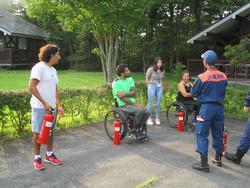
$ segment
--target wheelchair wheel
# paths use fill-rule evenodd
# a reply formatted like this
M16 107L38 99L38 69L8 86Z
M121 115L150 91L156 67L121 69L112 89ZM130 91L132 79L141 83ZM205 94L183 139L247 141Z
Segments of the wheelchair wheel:
M187 123L187 129L189 132L193 132L195 130L196 122L196 116L194 113L194 116L191 122L189 123Z
M118 108L114 108L108 112L105 117L104 124L104 128L106 133L111 140L113 140L113 129L114 131L113 123L115 120L119 120L121 123L121 128L120 132L121 136L121 140L126 136L127 130L127 123L125 114Z
M140 132L144 134L145 136L144 141L148 141L149 139L147 132L147 128L146 124L141 128Z
M174 102L167 106L166 116L167 114L167 121L170 126L174 128L177 128L178 114L180 112L184 112L185 116L184 117L184 127L187 124L188 120L188 111L187 109L182 103L178 102Z

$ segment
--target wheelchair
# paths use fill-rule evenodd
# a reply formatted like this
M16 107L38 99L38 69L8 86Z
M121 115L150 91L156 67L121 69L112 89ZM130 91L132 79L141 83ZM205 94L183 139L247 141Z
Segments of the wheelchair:
M184 112L184 127L188 129L187 130L191 132L192 131L194 130L196 121L196 116L197 112L195 112L195 108L194 105L189 105L185 104L185 105L182 103L177 101L172 103L167 106L166 114L167 118L167 121L170 126L174 128L177 128L178 124L177 125L178 120L178 116L179 112Z
M104 121L104 128L107 135L112 141L113 139L113 129L114 131L113 123L115 120L119 120L121 123L120 135L121 135L120 139L123 140L128 133L129 137L134 130L135 132L135 125L134 127L135 122L134 115L123 111L121 108L120 109L116 103L115 102L115 107L112 108L106 115ZM146 137L142 140L148 140L146 122L145 125L143 127L139 129L139 132L144 134L145 136Z

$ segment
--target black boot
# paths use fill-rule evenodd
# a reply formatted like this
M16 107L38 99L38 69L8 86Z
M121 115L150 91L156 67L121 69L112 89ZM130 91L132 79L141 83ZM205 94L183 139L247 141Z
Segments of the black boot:
M208 174L209 170L208 160L207 156L205 156L201 155L201 162L196 162L192 164L192 168L200 171L207 172Z
M245 153L238 149L237 148L237 152L234 154L230 153L226 153L225 156L226 159L230 160L236 164L240 164L241 163L241 159L242 159Z
M222 154L220 153L216 153L214 160L213 158L212 161L213 163L220 167L222 166L222 159L221 161Z

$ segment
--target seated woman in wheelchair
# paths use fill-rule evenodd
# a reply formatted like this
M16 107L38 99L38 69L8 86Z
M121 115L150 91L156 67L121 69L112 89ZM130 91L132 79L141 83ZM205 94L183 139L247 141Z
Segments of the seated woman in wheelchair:
M147 135L142 135L144 134L140 131L142 127L146 125L146 122L150 114L147 111L142 104L140 104L136 103L135 94L135 88L134 81L132 77L130 77L131 72L126 64L119 64L117 68L117 73L118 77L113 81L112 86L112 92L114 97L118 104L118 107L124 112L134 115L135 123L135 131L131 132L131 136L132 136L136 139L141 139L146 138Z
M177 101L182 103L183 104L189 109L189 107L192 107L195 112L195 114L198 114L200 109L201 104L200 103L199 101L194 100L190 93L190 91L193 85L190 81L190 76L188 71L185 71L182 76L182 80L178 83L178 88Z

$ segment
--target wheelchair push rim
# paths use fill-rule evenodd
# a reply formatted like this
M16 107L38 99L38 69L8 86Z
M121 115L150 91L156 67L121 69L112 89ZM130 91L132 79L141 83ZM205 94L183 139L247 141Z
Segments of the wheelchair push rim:
M177 128L178 126L177 124L179 112L184 112L185 116L184 117L184 127L187 124L188 120L188 111L187 109L182 103L178 102L175 102L171 103L171 104L167 106L166 117L167 115L167 121L170 126L174 128Z
M121 123L121 127L120 131L121 139L120 137L121 141L126 135L127 131L126 119L125 115L122 111L117 108L115 108L111 110L106 114L104 122L104 128L107 135L112 141L113 139L113 129L114 131L113 123L115 120L119 120Z

